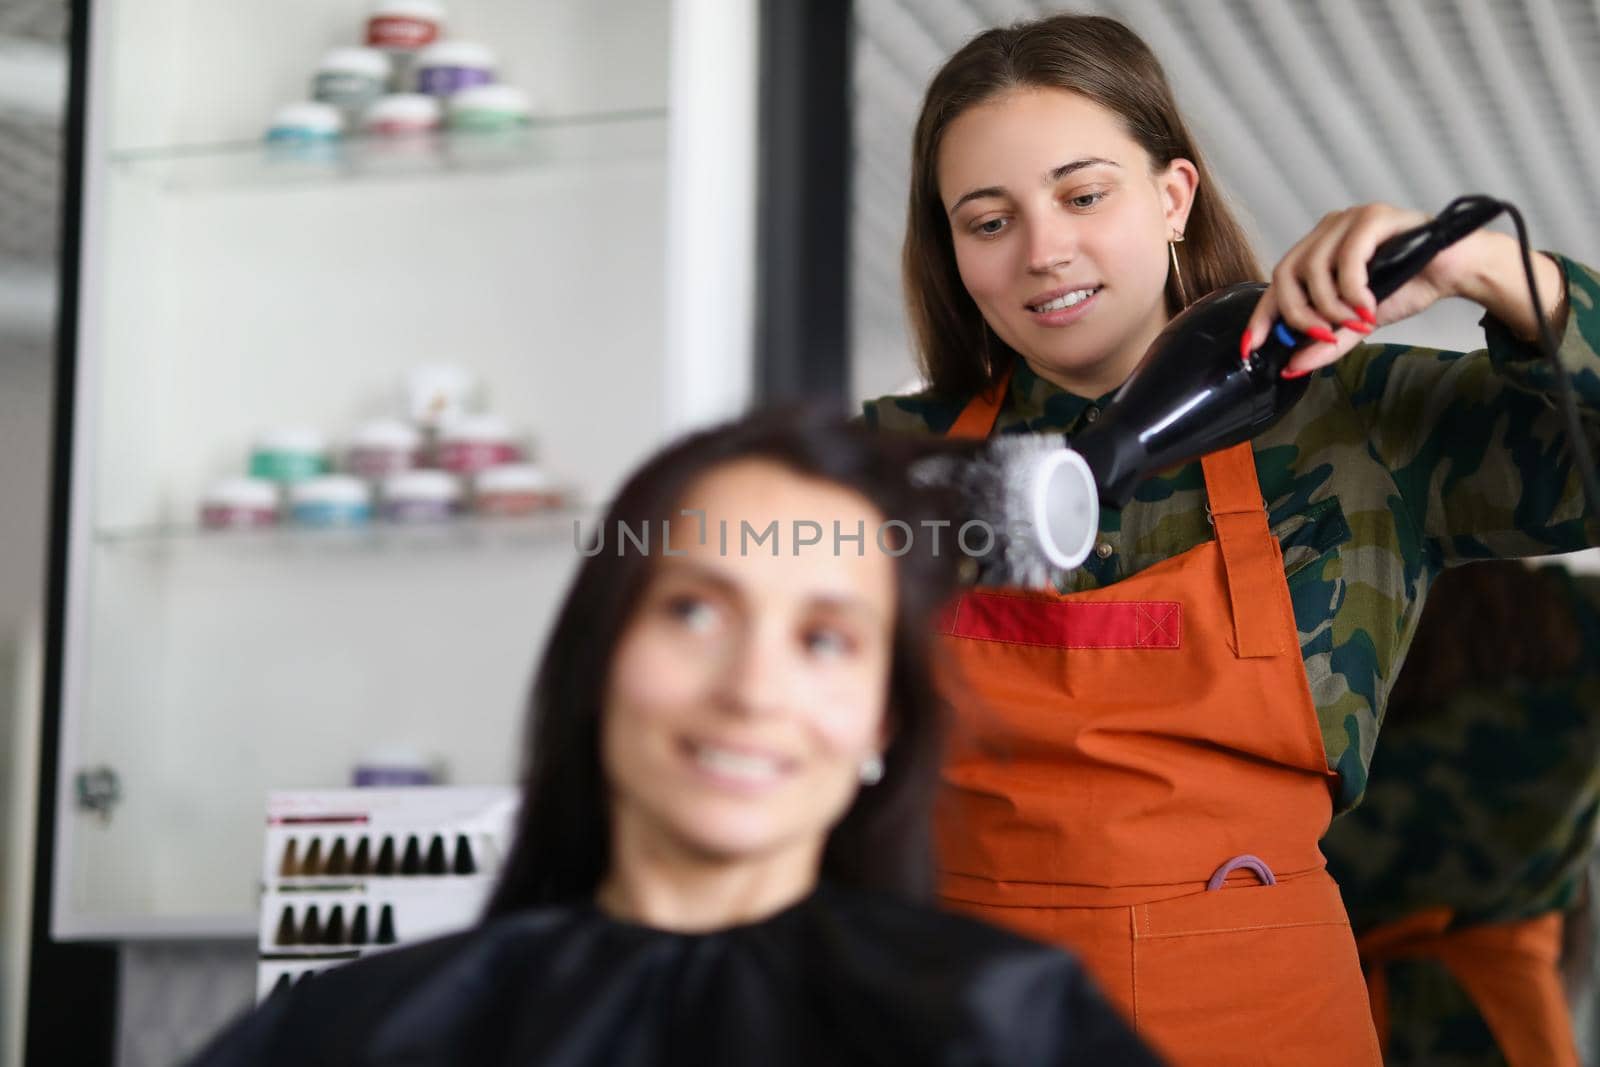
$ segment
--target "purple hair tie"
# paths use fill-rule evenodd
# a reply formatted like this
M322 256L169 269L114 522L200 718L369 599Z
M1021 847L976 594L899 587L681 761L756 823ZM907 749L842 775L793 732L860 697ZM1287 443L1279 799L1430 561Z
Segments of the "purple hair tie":
M1218 868L1207 883L1207 891L1214 891L1224 888L1228 875L1239 869L1249 869L1258 877L1263 885L1271 886L1276 884L1276 878L1267 864L1258 857L1250 854L1242 854L1231 859Z

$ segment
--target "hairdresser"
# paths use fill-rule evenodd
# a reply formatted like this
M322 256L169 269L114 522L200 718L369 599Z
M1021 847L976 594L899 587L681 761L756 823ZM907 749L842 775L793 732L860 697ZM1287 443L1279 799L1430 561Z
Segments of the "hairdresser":
M957 908L1076 949L1143 1035L1179 1064L1371 1065L1379 1056L1354 940L1317 843L1334 815L1360 800L1388 692L1434 576L1464 559L1570 551L1594 542L1550 370L1533 341L1541 317L1550 323L1592 434L1600 390L1600 275L1558 256L1534 255L1540 303L1531 302L1516 240L1483 230L1458 242L1380 305L1365 288L1362 264L1380 241L1421 221L1417 213L1375 204L1328 214L1283 258L1245 336L1228 339L1242 354L1263 343L1275 315L1321 340L1296 356L1285 373L1310 377L1302 401L1258 438L1149 478L1125 508L1103 512L1096 548L1082 568L1059 576L1057 595L998 589L968 592L948 623L948 652L966 677L937 817L941 896ZM979 34L933 76L915 131L904 267L909 307L928 390L867 403L868 424L947 436L1079 431L1094 421L1170 318L1201 295L1262 273L1146 45L1118 21L1064 15ZM1484 308L1485 348L1467 354L1363 343L1369 333L1451 296Z
M1456 568L1441 577L1431 592L1413 644L1389 699L1383 734L1364 804L1336 822L1322 843L1356 931L1386 1065L1401 1067L1449 1062L1496 1067L1576 1067L1580 1062L1561 972L1567 963L1584 972L1593 965L1578 930L1565 931L1566 912L1582 898L1586 864L1593 858L1600 807L1600 578L1549 565L1535 570L1513 561L1492 561Z
M1153 1065L1156 1061L1067 954L931 906L930 806L937 779L941 706L930 672L931 614L953 590L953 561L914 541L879 551L869 531L858 552L788 542L739 547L740 531L809 522L850 531L932 520L945 505L904 478L910 449L828 417L756 418L688 438L652 459L630 479L608 510L601 530L670 528L672 549L599 551L583 561L547 644L532 699L527 779L514 845L484 921L477 929L326 971L269 1000L202 1055L199 1064L611 1067L862 1064Z

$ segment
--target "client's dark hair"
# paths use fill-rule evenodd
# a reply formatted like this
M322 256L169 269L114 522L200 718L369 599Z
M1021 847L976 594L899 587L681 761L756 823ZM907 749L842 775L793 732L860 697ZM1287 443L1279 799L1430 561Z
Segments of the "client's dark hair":
M684 439L652 458L629 479L606 512L598 533L611 537L621 528L658 530L670 519L680 546L696 523L678 512L691 485L725 464L757 458L858 493L885 517L905 523L913 535L894 545L897 586L887 711L891 731L882 783L863 790L827 839L821 874L829 882L922 897L932 891L931 806L940 755L942 708L932 672L933 616L955 590L956 552L932 550L922 522L949 518L951 501L908 480L907 465L934 447L873 432L820 411L792 411L752 416ZM656 557L648 552L607 550L585 558L568 592L539 666L531 699L522 805L513 846L486 915L593 897L609 866L611 844L609 798L600 756L602 706L615 651L654 570ZM864 550L876 550L874 533L867 531Z

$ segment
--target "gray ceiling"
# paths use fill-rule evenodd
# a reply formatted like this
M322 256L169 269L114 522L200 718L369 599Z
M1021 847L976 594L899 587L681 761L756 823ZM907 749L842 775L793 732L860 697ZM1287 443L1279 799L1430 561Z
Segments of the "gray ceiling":
M856 386L861 395L890 390L915 373L904 340L898 285L898 256L908 175L910 132L925 84L943 58L983 27L1065 9L1119 17L1146 38L1163 62L1186 114L1268 261L1282 253L1324 213L1349 204L1379 199L1432 212L1462 192L1487 192L1512 200L1525 212L1536 246L1559 248L1589 262L1600 261L1600 0L1091 0L1069 5L1013 0L856 0L853 253Z

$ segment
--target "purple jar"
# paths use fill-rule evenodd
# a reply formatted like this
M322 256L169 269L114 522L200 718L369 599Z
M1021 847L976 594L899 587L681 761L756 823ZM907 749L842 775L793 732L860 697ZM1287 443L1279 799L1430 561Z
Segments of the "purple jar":
M463 489L460 480L450 473L436 470L414 470L391 475L382 482L383 514L388 520L399 522L430 522L450 519L461 511Z
M425 48L416 56L417 91L421 93L444 98L466 88L491 84L494 80L494 59L492 53L482 45L461 41L440 41Z
M419 753L405 748L382 748L366 754L353 769L352 784L358 787L424 786L437 784L439 780L438 768Z

